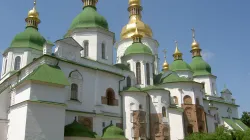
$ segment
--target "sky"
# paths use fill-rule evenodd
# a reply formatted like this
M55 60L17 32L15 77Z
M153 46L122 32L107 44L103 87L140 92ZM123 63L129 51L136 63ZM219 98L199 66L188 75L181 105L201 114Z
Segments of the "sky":
M250 36L250 19L249 15L250 11L250 0L141 0L143 8L142 17L143 15L143 21L151 27L153 31L153 36L159 43L160 65L163 61L163 49L167 49L167 59L168 63L172 63L173 59L172 55L175 48L175 40L179 41L179 48L183 55L184 60L190 64L192 57L190 52L192 40L192 35L191 28L196 28L196 40L199 42L202 49L203 58L211 65L213 74L217 77L217 88L219 92L226 86L232 93L236 101L236 103L240 105L239 110L240 115L244 111L250 111L249 103L250 95L248 87L250 84L250 71L249 54L250 48L249 44ZM42 22L39 26L40 33L47 39L54 41L61 39L68 29L73 19L81 12L83 4L80 0L37 0L37 9L40 14L40 18ZM12 40L16 34L23 31L25 27L25 19L29 10L33 8L33 0L23 0L17 1L1 0L0 9L0 15L1 19L0 26L0 49L2 52L9 47ZM116 40L120 40L120 33L123 26L127 24L128 20L128 0L99 0L97 7L98 12L106 18L109 24L110 30L116 34Z

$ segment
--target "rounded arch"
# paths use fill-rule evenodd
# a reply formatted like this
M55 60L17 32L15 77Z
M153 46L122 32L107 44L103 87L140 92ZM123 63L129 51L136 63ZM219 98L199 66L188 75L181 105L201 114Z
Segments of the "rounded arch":
M16 56L15 59L14 66L14 70L19 70L21 66L21 57L20 56Z
M83 80L83 76L81 74L78 70L73 70L75 71L71 71L69 74L69 78L77 79L82 80Z
M114 105L115 97L115 93L113 89L112 88L108 88L106 91L107 103L107 105Z
M106 59L106 44L104 40L101 44L101 49L102 55L101 53L102 59Z
M184 99L184 104L192 104L192 99L189 95L185 95L187 96L184 96L183 101Z
M177 96L173 96L174 104L176 104L177 106L178 102L178 97Z
M127 87L131 87L131 79L128 75L127 80Z

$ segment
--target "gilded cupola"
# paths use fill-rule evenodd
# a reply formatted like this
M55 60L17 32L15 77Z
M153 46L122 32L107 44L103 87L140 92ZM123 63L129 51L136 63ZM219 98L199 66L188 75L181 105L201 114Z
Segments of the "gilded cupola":
M168 71L169 69L169 64L168 64L166 59L167 51L166 49L163 50L164 56L164 60L163 67L163 71Z
M193 41L191 45L192 49L191 52L194 58L196 56L201 56L201 51L199 43L196 41L195 36L195 29L191 29L192 31L192 35Z
M36 9L36 0L34 0L34 4L33 9L31 9L28 13L28 15L26 19L25 20L27 24L27 27L30 26L37 28L38 28L38 24L41 22L39 18L39 14L37 10Z
M146 24L142 21L142 18L141 14L142 10L143 9L141 5L141 1L139 0L129 0L129 6L128 10L130 14L129 17L129 23L123 27L121 34L121 39L131 38L134 34L136 29L138 29L138 30L143 37L152 37L153 34L151 28Z

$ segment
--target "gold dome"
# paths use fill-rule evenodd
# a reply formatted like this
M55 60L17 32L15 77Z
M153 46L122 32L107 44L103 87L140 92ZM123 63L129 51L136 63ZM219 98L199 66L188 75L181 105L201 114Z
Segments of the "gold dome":
M191 44L192 49L200 49L199 44L196 40L193 40L192 46Z
M120 35L121 37L121 39L131 38L135 32L136 29L136 27L142 36L143 37L152 37L153 34L151 28L141 20L141 10L142 12L141 1L139 0L129 0L129 6L128 11L130 12L129 23L123 27L123 28Z
M34 5L33 9L28 12L28 18L35 18L39 19L39 14L36 9L36 0L34 1Z
M141 5L141 1L139 0L129 0L129 4L130 6Z
M144 23L139 19L137 18L139 17L131 17L129 23L125 26L123 28L121 34L121 38L123 39L130 38L134 35L136 28L137 28L140 33L143 37L152 37L152 33L153 34L151 29L148 25Z
M167 71L169 68L169 64L165 61L163 64L163 70Z

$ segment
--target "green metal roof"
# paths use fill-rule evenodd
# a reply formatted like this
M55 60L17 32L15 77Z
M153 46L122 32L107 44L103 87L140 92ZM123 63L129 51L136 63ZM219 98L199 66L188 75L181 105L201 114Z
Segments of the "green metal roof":
M232 126L233 130L241 130L242 132L242 128L244 130L250 129L242 122L240 121L242 120L236 119L222 118L224 122L225 121L231 128Z
M130 69L127 65L123 64L116 64L113 66L115 66L120 69L130 71Z
M188 65L190 64L188 64L184 61L180 59L176 59L178 60L174 60L172 64L170 66L170 70L173 71L192 71L190 66Z
M83 125L79 123L75 120L73 120L75 121L71 124L65 126L64 135L64 136L73 137L81 137L96 138L96 133L95 133L91 131L86 127Z
M64 74L63 71L60 70L60 68L50 66L46 64L44 64L40 66L31 73L26 79L27 80L39 81L42 82L56 84L61 85L68 86L69 84L68 80Z
M111 124L112 125L110 125L103 129L103 134L102 138L106 138L119 139L126 139L124 132L122 129Z
M194 72L193 76L198 76L211 75L211 69L210 65L203 60L201 56L195 56L197 57L193 57L192 62L191 61L190 66L193 72Z
M69 31L65 36L66 37L67 37L69 32L75 29L80 28L84 28L97 27L102 28L107 30L109 29L107 20L97 12L96 7L91 6L87 6L83 8L82 12L75 17L71 24Z
M176 74L174 73L170 73L170 74L160 80L161 85L162 84L167 83L179 82L183 82L192 81L184 77L180 77Z
M142 91L155 90L164 90L165 92L165 89L160 87L154 86L148 86L146 87L141 89Z
M43 50L43 46L46 41L43 36L39 33L37 29L33 27L26 27L26 29L22 32L16 35L12 41L12 42L10 46L10 48L30 48L35 49L41 51Z
M136 42L134 43L127 48L124 54L124 56L126 56L132 54L145 54L152 55L152 52L149 47L139 42Z

